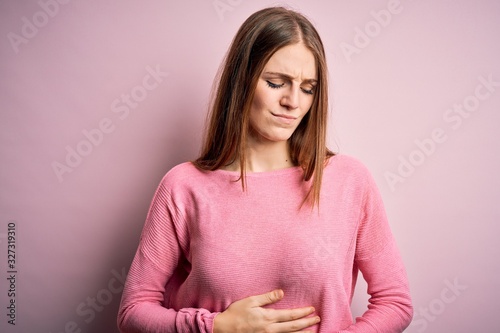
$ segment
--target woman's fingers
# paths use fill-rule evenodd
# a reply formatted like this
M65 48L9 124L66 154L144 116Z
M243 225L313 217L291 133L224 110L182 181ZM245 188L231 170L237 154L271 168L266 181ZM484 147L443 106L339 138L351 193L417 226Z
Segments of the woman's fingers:
M301 332L303 330L320 322L320 318L317 316L312 316L314 317L309 317L297 319L296 320L279 322L270 325L271 331L276 333Z
M274 309L267 309L268 313L268 317L272 317L273 321L278 322L287 322L296 320L307 316L311 314L315 311L314 307L303 307L305 308L285 309L276 310Z
M270 304L275 303L282 299L284 294L282 290L281 289L277 289L270 292L268 292L264 294L253 296L248 297L252 307L261 307Z

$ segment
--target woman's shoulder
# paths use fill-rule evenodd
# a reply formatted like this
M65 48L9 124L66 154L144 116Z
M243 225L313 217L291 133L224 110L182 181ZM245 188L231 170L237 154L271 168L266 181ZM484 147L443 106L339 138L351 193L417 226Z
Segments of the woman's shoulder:
M162 197L167 200L181 202L191 200L189 199L193 194L202 190L209 182L210 172L198 169L192 162L184 162L174 166L166 172L160 181L155 194L156 197Z
M365 164L359 159L350 155L336 154L330 157L324 170L324 182L333 182L337 184L341 183L345 185L363 188L372 183L373 178L371 173Z
M170 187L176 184L184 184L201 180L199 179L207 176L207 172L199 169L191 162L187 161L176 165L167 171L163 177L161 183Z
M360 174L369 173L368 169L362 161L355 157L348 155L337 153L329 158L326 165L325 170L333 170L338 173L339 172L352 174L353 173Z

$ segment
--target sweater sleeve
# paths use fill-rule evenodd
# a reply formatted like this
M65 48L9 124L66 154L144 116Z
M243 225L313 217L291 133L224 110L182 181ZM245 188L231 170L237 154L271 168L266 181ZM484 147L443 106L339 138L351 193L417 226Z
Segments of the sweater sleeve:
M395 241L389 226L381 196L371 174L366 170L364 197L360 214L361 218L356 241L355 264L355 269L359 268L368 285L369 303L367 311L360 317L356 319L356 323L345 329L341 333L353 332L360 333L373 333L377 332L390 333L402 332L410 324L413 313L409 289L409 285L405 269Z
M163 179L153 198L141 236L140 242L127 277L118 314L118 326L121 333L187 332L211 333L213 329L213 321L217 313L212 313L206 309L190 308L185 308L178 311L163 306L166 292L165 287L168 281L172 276L182 258L182 245L185 245L188 237L184 227L176 225L177 213L169 201L169 194Z

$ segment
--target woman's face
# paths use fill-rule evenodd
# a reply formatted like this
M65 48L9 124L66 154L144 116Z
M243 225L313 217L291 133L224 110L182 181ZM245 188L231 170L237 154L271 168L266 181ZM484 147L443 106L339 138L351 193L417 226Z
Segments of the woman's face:
M249 115L250 129L251 138L260 142L279 142L288 140L312 105L315 87L317 81L315 60L312 52L301 43L282 47L273 54L264 68L258 81Z

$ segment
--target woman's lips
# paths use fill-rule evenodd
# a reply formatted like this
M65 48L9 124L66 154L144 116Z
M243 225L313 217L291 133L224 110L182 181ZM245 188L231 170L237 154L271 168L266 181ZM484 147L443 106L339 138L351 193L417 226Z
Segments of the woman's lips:
M290 124L294 122L297 118L290 115L282 114L271 113L277 120L281 122L286 124Z

